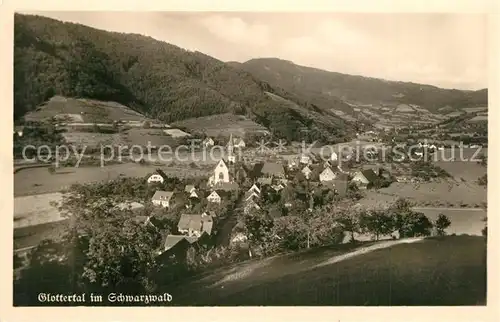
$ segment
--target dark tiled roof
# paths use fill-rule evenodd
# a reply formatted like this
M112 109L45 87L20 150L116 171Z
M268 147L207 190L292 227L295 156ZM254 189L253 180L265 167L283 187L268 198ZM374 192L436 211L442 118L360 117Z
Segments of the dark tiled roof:
M174 193L173 191L156 191L152 198L154 200L156 200L169 201L172 197Z
M362 170L361 172L371 184L372 183L378 178L375 172L372 169Z

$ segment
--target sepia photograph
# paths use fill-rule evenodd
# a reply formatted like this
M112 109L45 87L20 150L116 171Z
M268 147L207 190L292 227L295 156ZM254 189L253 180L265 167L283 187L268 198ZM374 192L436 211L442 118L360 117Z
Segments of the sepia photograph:
M17 11L13 17L13 289L12 304L17 307L266 306L360 306L487 306L488 172L488 15L483 13L423 13L176 11Z

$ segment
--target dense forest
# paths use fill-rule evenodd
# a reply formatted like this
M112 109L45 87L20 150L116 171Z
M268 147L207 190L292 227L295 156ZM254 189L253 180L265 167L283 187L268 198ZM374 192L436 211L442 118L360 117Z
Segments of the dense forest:
M390 105L405 104L412 104L419 105L433 112L440 112L441 108L448 107L453 110L469 107L486 106L488 102L488 94L487 89L475 91L467 91L451 89L444 89L433 86L406 82L387 81L380 79L338 73L297 65L289 61L273 58L251 59L244 63L230 62L232 66L242 68L262 80L267 82L273 86L278 86L288 91L292 91L303 98L322 108L333 108L348 112L353 110L341 103L340 99L363 104L386 104Z
M66 23L39 16L15 14L14 77L14 119L18 119L54 95L89 98L119 102L154 118L167 122L227 112L246 115L269 128L275 135L289 139L299 139L301 134L296 128L305 128L311 137L329 140L343 136L350 126L332 114L323 116L328 122L316 122L310 114L318 114L316 105L296 95L261 81L242 69L237 68L199 52L192 52L152 38L134 34L126 34L103 31L78 24ZM266 92L275 94L300 107L293 109L286 103L271 99Z

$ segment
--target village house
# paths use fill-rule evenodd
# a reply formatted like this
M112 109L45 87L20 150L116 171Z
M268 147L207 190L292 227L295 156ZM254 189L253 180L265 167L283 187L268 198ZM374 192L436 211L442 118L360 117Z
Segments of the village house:
M241 149L246 147L246 144L242 138L234 138L233 143L234 147L239 148Z
M302 164L306 164L307 165L312 164L312 160L310 156L310 155L304 153L303 152L300 156L299 162Z
M255 165L254 170L254 175L258 177L267 178L276 178L278 179L285 178L285 172L282 164L269 162L265 162L263 163L259 163Z
M207 198L207 201L211 203L215 203L220 204L222 200L222 197L215 190L211 192Z
M336 152L332 152L332 154L330 156L329 160L334 161L332 162L337 162L338 160L338 154Z
M192 237L192 236L199 237L204 233L211 236L213 225L213 220L211 216L203 216L199 214L182 214L180 218L177 226L179 233Z
M367 169L365 170L359 171L355 172L355 173L351 181L357 184L359 188L364 189L365 189L371 186L377 179L377 174L371 169Z
M156 172L149 176L149 177L147 180L148 183L165 183L163 182L167 179L167 175L160 169L157 169Z
M254 192L258 194L262 193L261 192L261 189L255 184L253 184L248 191L250 192Z
M18 136L18 137L22 137L24 132L24 126L15 126L14 129L14 134Z
M284 185L281 183L276 184L271 186L276 192L282 191L280 190L284 189Z
M309 167L309 166L306 165L302 170L301 172L303 173L306 179L310 179L310 174L311 176L312 171Z
M248 214L256 210L260 210L261 208L258 203L256 199L255 201L253 198L250 198L246 203L245 201L244 210L244 214Z
M197 190L194 185L186 185L184 190L189 196L189 198L199 198L199 196Z
M331 168L326 168L320 173L319 178L321 182L324 182L331 181L335 179L337 175L335 174Z
M156 191L152 198L152 203L155 205L165 207L171 207L172 205L172 198L175 192L171 191Z
M348 187L349 183L347 174L339 173L338 172L335 179L328 181L322 182L322 186L323 185L329 189L333 190L335 194L341 197L345 197L347 195Z
M215 144L214 140L210 137L206 137L202 142L202 146L206 148L208 148L214 146Z

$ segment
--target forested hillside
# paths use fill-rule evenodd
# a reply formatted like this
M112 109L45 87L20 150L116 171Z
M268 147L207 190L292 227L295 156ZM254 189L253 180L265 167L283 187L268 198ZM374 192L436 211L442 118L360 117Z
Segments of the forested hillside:
M247 72L201 53L188 51L173 45L140 35L108 32L73 23L65 23L45 17L15 14L14 77L14 118L18 119L54 95L89 98L119 102L152 117L167 122L222 113L244 114L266 126L276 135L290 139L299 139L301 134L296 127L306 128L305 133L313 139L319 138L329 140L340 137L349 129L349 125L334 115L323 115L327 122L316 122L317 107L299 96L261 81ZM284 101L273 99L265 92L279 95ZM290 102L296 104L300 108L290 108Z
M259 59L253 59L241 64L233 62L229 63L251 73L256 77L274 86L278 86L288 91L292 91L303 98L320 107L335 109L348 112L353 110L341 104L332 107L332 101L339 100L348 101L359 104L387 105L410 104L418 105L427 109L432 112L438 112L440 108L449 107L453 110L478 106L486 106L488 102L488 96L487 89L475 91L467 91L438 88L434 86L404 82L388 81L380 79L338 73L297 65L289 61L273 58L263 58Z

